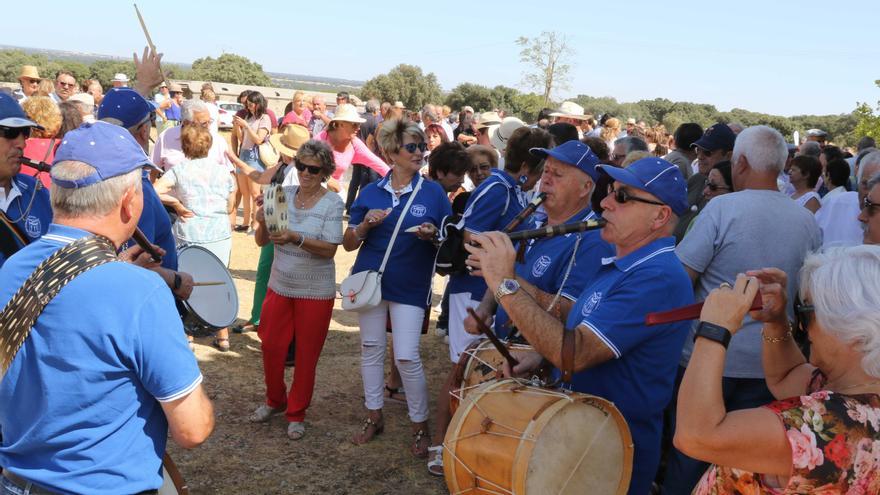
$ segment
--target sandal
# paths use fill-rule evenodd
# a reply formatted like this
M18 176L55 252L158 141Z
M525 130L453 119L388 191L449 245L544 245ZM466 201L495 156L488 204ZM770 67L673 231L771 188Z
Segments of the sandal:
M222 352L226 352L230 350L229 338L215 337L213 340L212 345L217 349Z
M303 438L305 434L305 428L303 422L291 422L288 424L287 433L288 437L292 440L299 440Z
M256 331L256 324L249 322L243 324L239 324L232 326L232 332L239 334L252 331Z
M411 454L417 458L423 459L428 457L428 454L430 446L430 440L427 428L427 423L418 423L418 430L413 433L414 441L410 448Z
M443 445L437 445L428 447L428 457L427 468L429 473L436 476L444 476L443 457Z
M385 387L387 394L385 398L390 401L402 404L407 404L406 400L405 391L403 387L398 387L394 388L387 385Z
M249 227L249 225L245 224L240 224L235 226L233 230L237 232L244 232L248 231Z
M354 444L359 445L365 444L384 431L384 422L381 418L377 421L375 421L368 416L363 422L363 425L360 433L355 435L351 439Z
M271 417L284 411L286 408L273 408L267 405L263 404L256 409L248 418L249 421L255 423L262 423L268 421Z

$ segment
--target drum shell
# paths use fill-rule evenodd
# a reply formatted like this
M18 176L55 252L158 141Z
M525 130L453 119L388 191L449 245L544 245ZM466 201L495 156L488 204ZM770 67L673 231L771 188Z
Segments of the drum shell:
M502 378L503 364L506 360L488 339L482 339L471 344L462 354L456 369L455 383L459 388L450 392L450 414L454 414L463 399L481 384L496 381ZM509 351L533 351L532 346L517 344L507 344Z
M445 477L450 493L482 494L513 493L520 495L533 494L609 494L624 495L628 489L632 468L633 445L629 430L622 416L612 403L598 397L576 393L566 393L522 385L514 379L485 384L467 396L451 420L444 442L443 456Z

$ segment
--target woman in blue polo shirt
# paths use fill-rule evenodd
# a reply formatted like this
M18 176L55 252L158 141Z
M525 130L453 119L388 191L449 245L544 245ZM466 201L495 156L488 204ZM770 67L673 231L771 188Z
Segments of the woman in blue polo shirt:
M414 440L410 451L417 457L426 457L429 441L427 384L419 353L419 342L422 324L431 296L430 291L436 247L430 242L443 218L451 213L450 203L443 188L435 182L424 180L419 173L426 148L424 133L414 122L395 120L385 121L378 135L378 142L386 156L393 161L392 171L385 178L364 188L350 209L350 222L342 244L347 251L360 249L351 273L367 270L378 270L400 215L404 217L382 277L382 301L377 307L359 314L362 348L362 374L368 415L361 430L351 439L355 444L364 444L383 431L384 359L386 344L386 321L389 314L392 322L393 353L406 391L409 416L413 424ZM416 233L405 232L409 227L422 226ZM407 211L403 211L412 194L416 195Z

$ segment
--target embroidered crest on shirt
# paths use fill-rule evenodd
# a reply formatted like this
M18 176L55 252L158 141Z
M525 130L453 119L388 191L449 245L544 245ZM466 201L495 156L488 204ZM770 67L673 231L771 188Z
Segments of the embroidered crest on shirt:
M537 278L543 277L542 276L550 266L553 260L547 255L541 255L534 263L532 269L532 275Z
M599 304L601 300L602 294L601 292L594 292L586 302L582 308L582 315L585 317L592 313L596 309Z
M39 238L41 233L41 223L39 218L35 216L29 215L26 221L25 226L26 233L32 238L35 239Z
M427 209L424 205L420 204L415 204L411 206L410 212L412 216L417 217L422 217L427 213Z

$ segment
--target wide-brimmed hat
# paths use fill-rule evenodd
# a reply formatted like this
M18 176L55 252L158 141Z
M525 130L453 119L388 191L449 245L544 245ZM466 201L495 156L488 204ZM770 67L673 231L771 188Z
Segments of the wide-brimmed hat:
M169 88L169 92L177 92L182 93L183 89L181 85L177 83L172 83L167 87Z
M490 142L494 148L503 153L506 149L507 143L512 134L518 129L525 126L525 123L521 120L515 117L505 117L494 133L490 133Z
M497 112L491 111L489 112L484 112L479 115L478 122L475 129L481 129L493 126L497 126L501 124L501 117Z
M116 73L111 81L112 82L119 82L128 83L129 79L126 74L122 73Z
M549 115L553 117L564 117L585 120L591 116L586 115L583 107L571 101L564 101L560 106L558 110Z
M367 121L361 117L354 106L350 104L341 104L336 107L335 113L331 120L332 121L343 121L355 123L363 123Z
M405 109L405 105L400 101L399 100L394 102L393 108L404 109Z
M19 76L19 80L23 78L34 79L39 80L43 79L39 75L37 67L30 65L23 65Z
M271 136L270 139L271 144L282 154L291 157L296 156L298 150L305 142L309 140L310 136L308 129L300 125L294 124L289 124L284 126L282 131Z

